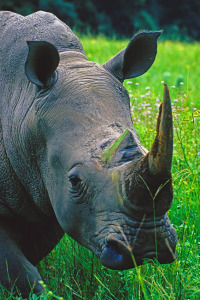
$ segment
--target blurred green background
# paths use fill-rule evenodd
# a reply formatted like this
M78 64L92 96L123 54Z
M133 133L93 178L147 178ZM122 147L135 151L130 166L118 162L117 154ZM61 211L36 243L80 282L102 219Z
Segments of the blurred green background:
M138 30L143 29L153 30L160 29L164 29L164 33L163 37L166 39L186 41L200 40L200 0L110 0L30 0L0 0L0 9L13 11L25 15L29 14L38 10L45 10L53 13L76 31L80 33L102 34L109 36L114 36L120 38L130 36Z

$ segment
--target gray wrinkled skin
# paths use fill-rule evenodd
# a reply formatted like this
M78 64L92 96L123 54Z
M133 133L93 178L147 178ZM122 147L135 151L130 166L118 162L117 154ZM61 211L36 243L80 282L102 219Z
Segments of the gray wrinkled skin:
M121 82L125 79L138 76L147 71L154 61L156 53L156 41L161 32L142 32L135 36L127 47L102 66L88 61L80 42L68 27L52 14L40 12L25 17L9 12L0 12L0 118L1 134L0 155L1 159L0 170L0 283L9 289L14 284L24 297L29 294L31 284L35 293L45 292L38 282L41 279L35 265L54 248L65 232L97 255L105 266L114 269L125 269L135 267L132 257L133 253L137 265L142 265L144 258L156 258L162 263L172 262L175 258L176 234L166 214L171 205L173 195L170 174L154 176L148 170L147 151L141 144L132 125L129 96ZM126 128L130 130L110 162L102 162L102 152L108 149L119 138Z

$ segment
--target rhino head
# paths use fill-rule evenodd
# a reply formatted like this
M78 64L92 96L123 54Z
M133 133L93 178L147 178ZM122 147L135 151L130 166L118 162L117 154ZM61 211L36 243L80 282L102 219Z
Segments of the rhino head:
M30 82L34 84L36 90L35 109L29 136L34 140L34 150L37 155L37 164L58 222L64 231L81 244L91 250L101 260L102 264L112 269L126 269L135 267L143 263L145 259L156 259L161 263L169 263L175 260L176 233L169 220L167 213L171 205L173 196L171 172L173 140L172 127L172 114L169 94L167 86L164 87L164 98L160 108L157 125L157 135L149 153L142 145L133 127L130 111L130 100L127 92L122 83L126 79L140 76L150 68L154 61L157 51L157 42L160 32L140 32L134 36L129 45L106 63L101 65L88 61L84 51L70 49L59 53L53 44L43 41L36 41L28 42L29 51L25 67L25 73Z

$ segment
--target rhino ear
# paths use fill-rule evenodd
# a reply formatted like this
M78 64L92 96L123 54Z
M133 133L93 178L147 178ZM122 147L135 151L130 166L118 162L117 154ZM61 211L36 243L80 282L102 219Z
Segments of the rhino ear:
M107 62L103 64L103 67L121 81L131 78L137 77L145 73L152 65L155 59L157 52L157 39L160 35L162 31L157 31L151 32L141 31L136 34L132 39L127 47L121 51Z
M25 73L28 79L33 83L40 87L44 87L50 85L54 83L56 79L56 73L55 71L59 63L59 54L56 48L51 44L45 41L27 41L27 42L29 49L27 60L25 64Z

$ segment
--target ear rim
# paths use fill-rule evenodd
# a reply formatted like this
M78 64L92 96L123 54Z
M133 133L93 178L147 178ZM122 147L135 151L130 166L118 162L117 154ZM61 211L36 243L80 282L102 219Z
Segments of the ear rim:
M46 41L27 41L27 44L29 49L27 57L25 64L25 73L29 81L41 88L46 88L53 85L56 82L57 78L57 74L56 70L59 64L60 60L59 52L58 51L54 45ZM38 74L40 70L42 74Z
M129 79L138 77L142 75L150 69L154 62L157 54L157 40L160 35L161 35L162 31L139 31L139 32L135 34L126 48L126 50L124 54L123 74L124 79ZM148 66L141 71L137 73L136 71L135 74L136 75L130 75L128 74L130 73L125 71L126 64L126 60L128 60L129 50L131 53L131 48L139 41L139 43L141 38L145 40L150 38L150 36L152 36L152 40L151 43L152 43L154 47L153 52L153 57L146 58ZM154 38L155 42L154 44L153 40Z
M138 32L134 35L129 43L126 48L125 48L119 52L113 57L102 65L105 69L121 82L122 82L127 79L135 78L147 72L154 62L156 57L157 51L157 40L163 31L161 30L159 31L140 31ZM155 41L154 58L149 62L149 66L142 71L137 74L133 75L129 75L125 70L125 66L127 58L127 55L129 55L129 52L134 45L134 44L138 42L139 39L150 36L151 35L155 36L153 37Z

